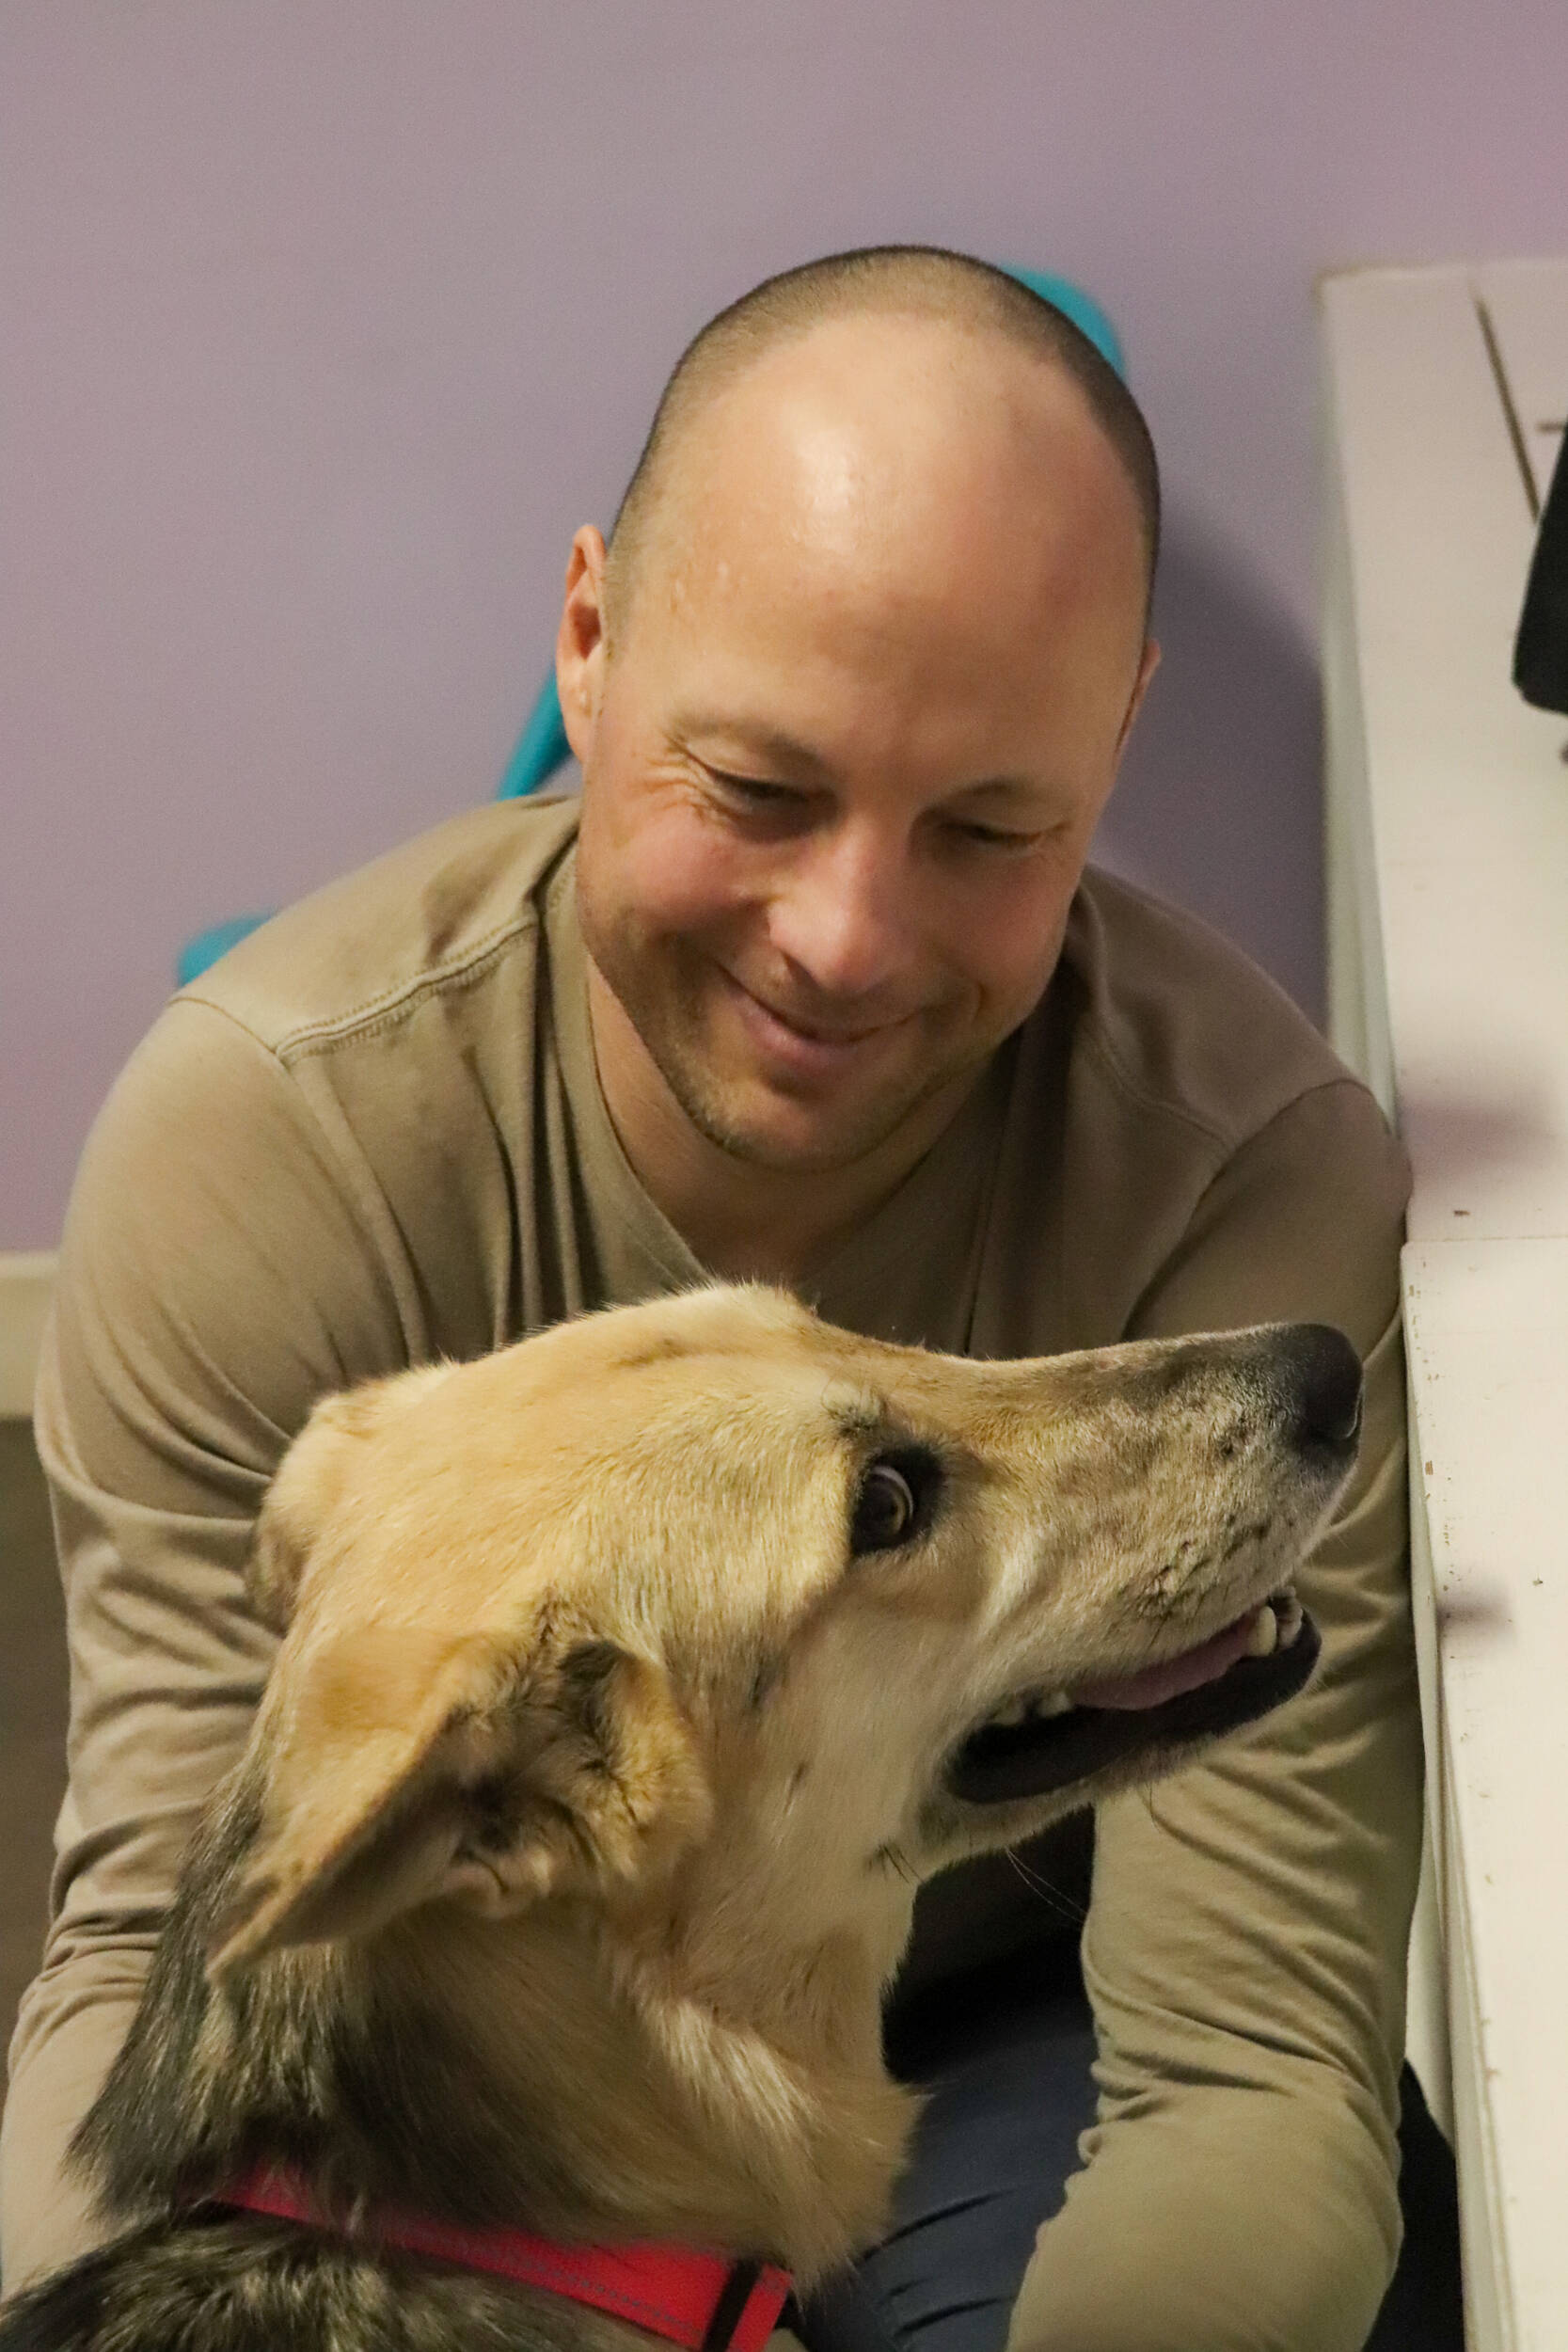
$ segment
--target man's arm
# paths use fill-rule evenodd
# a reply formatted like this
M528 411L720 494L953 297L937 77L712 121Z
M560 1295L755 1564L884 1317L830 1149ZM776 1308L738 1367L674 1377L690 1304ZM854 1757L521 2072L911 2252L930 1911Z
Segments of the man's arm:
M244 1029L208 1006L181 1001L167 1010L132 1061L96 1125L73 1193L39 1391L38 1433L55 1511L72 1663L69 1792L59 1825L45 1965L22 2004L0 2149L0 2260L8 2290L80 2252L110 2231L64 2163L65 2146L101 2084L131 2020L196 1811L242 1747L275 1645L246 1606L240 1578L255 1511L281 1452L320 1392L407 1359L395 1297L338 1168L288 1073Z
M1418 1860L1422 1757L1407 1588L1404 1389L1398 1306L1403 1160L1365 1093L1346 1082L1302 1098L1238 1154L1204 1198L1181 1248L1139 1307L1132 1336L1229 1327L1276 1318L1333 1321L1350 1333L1367 1364L1366 1425L1357 1477L1297 1585L1323 1633L1323 1658L1309 1692L1168 1782L1101 1808L1085 1968L1100 2037L1100 2111L1061 2214L1041 2232L1008 2337L1014 2352L1360 2352L1398 2255L1395 2117L1404 2026L1405 1956Z

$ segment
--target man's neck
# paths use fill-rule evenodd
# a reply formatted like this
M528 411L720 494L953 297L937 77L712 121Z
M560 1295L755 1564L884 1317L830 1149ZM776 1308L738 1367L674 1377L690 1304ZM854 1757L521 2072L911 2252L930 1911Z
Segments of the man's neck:
M799 1285L836 1252L885 1202L956 1116L979 1075L974 1071L925 1101L878 1148L845 1167L820 1170L777 1168L742 1158L705 1136L678 1103L623 1008L589 957L587 963L591 1028L601 1090L621 1147L645 1192L700 1261L720 1277Z

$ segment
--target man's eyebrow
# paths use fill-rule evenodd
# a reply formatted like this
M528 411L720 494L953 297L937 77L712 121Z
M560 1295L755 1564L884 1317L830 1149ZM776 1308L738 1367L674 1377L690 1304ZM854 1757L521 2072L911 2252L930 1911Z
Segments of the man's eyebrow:
M1014 798L1025 798L1035 803L1050 797L1049 787L1038 779L1020 774L1004 773L977 779L956 787L951 797L956 800L992 794Z
M673 740L684 743L717 735L757 757L817 780L831 780L834 773L832 764L812 746L768 723L699 710L677 711L669 729Z

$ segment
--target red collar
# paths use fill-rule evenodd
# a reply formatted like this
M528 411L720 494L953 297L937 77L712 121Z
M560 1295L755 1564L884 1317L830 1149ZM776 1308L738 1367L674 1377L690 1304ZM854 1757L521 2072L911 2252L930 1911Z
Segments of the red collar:
M604 2247L560 2243L507 2228L467 2229L400 2214L376 2217L366 2233L378 2242L537 2287L606 2312L695 2352L761 2352L790 2291L790 2274L771 2265L657 2243ZM296 2174L263 2167L213 2201L321 2227L336 2226L315 2206Z

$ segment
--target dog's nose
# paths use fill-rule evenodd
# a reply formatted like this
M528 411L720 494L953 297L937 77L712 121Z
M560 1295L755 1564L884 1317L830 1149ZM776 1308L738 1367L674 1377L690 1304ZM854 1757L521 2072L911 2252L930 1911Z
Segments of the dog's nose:
M1351 1342L1336 1327L1318 1325L1296 1326L1281 1342L1279 1362L1295 1437L1299 1443L1342 1449L1352 1445L1360 1431L1363 1384L1360 1360Z

